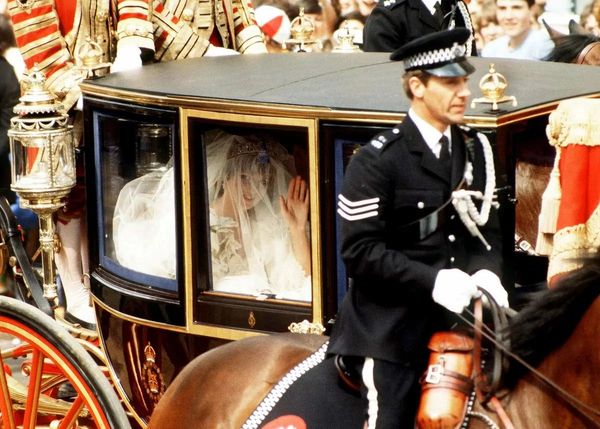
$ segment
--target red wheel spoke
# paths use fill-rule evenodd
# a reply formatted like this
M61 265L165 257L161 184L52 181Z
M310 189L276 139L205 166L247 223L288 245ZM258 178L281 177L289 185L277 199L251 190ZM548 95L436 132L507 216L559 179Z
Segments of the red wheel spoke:
M15 429L14 417L12 410L12 400L9 391L7 381L6 374L4 370L4 363L1 354L0 355L0 412L2 415L2 429Z
M75 423L80 413L83 408L84 404L83 400L79 394L73 403L73 404L59 425L58 429L67 429L73 427L73 423Z
M31 365L31 371L29 375L29 381L27 397L26 408L23 425L23 429L35 429L37 418L38 404L39 406L40 387L43 373L42 370L44 359L43 354L38 350L34 349L32 354Z
M0 330L1 336L0 365L0 429L32 429L50 426L63 429L73 429L81 426L91 429L130 428L127 417L108 381L103 376L100 369L84 348L53 320L38 310L24 303L0 296ZM20 366L25 376L16 373L13 379L10 369ZM14 359L9 366L4 365L8 359Z

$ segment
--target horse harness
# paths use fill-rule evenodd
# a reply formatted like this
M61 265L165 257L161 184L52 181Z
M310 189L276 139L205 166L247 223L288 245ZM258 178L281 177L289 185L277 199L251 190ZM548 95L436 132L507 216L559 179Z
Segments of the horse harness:
M585 61L588 54L589 54L597 48L600 48L600 41L596 42L594 42L584 47L584 48L579 54L577 58L575 63L580 65L583 64L589 64Z
M515 429L496 397L507 364L502 348L494 348L491 364L492 368L490 377L485 376L483 371L481 335L476 332L488 329L490 335L497 341L502 341L500 332L504 331L508 323L506 314L491 298L487 292L481 291L487 296L490 303L490 311L493 322L493 329L483 326L483 314L481 300L477 300L475 304L476 322L474 339L462 332L436 332L429 341L430 356L428 368L421 378L422 392L417 420L419 429L426 429L432 427L453 427L468 428L470 418L476 418L483 421L490 429L498 429L497 424L486 414L472 411L476 399L488 410L488 402L500 418L506 429ZM363 360L355 357L337 355L334 359L339 378L348 390L359 392L361 383L361 368Z

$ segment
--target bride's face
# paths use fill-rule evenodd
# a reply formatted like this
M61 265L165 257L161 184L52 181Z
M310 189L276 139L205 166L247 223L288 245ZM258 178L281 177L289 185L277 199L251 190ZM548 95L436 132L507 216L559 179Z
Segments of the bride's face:
M241 205L245 210L249 210L253 208L259 203L261 199L265 198L269 181L267 172L251 171L241 172L238 177L232 177L228 179L225 187L225 191L234 203Z

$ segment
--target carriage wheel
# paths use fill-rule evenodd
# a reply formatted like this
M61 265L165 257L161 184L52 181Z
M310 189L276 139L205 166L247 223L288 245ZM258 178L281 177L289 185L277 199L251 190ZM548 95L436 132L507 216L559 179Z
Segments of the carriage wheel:
M37 275L34 269L21 240L21 233L15 217L6 198L0 195L0 274L8 269L12 270L12 276L14 283L14 296L20 300L34 305L48 315L54 315L48 300L43 295L43 291L40 280Z
M11 298L0 297L0 428L5 429L21 428L25 429L42 428L89 428L124 429L130 427L126 414L110 384L90 355L86 353L81 345L59 324L36 308Z

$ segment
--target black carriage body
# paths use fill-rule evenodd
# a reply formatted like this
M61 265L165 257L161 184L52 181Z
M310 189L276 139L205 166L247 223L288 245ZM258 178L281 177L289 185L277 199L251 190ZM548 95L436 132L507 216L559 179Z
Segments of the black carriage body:
M347 288L347 280L338 250L336 203L344 168L356 147L368 142L375 134L400 122L410 106L401 88L402 67L384 54L371 53L351 55L331 54L242 56L196 59L158 64L84 83L86 170L92 286L103 343L120 388L141 424L147 420L161 392L183 366L195 356L221 343L259 333L286 331L291 322L309 321L327 326ZM311 297L309 301L213 290L205 144L205 134L217 128L232 132L258 132L273 135L294 157L298 172L307 179L310 189ZM490 111L490 104L477 104L466 111L466 123L487 134L494 148L505 249L504 285L532 284L544 280L546 259L514 252L515 220L515 165L521 159L550 166L554 155L545 133L548 116L560 100L580 96L599 96L600 88L596 69L586 66L494 59L496 69L505 76L509 84L506 93L517 97L518 105L500 104L497 111ZM124 186L135 179L173 165L175 268L169 278L141 272L118 261L112 241L115 205ZM477 70L469 82L473 98L480 97L479 81L488 71L489 59L472 58Z

